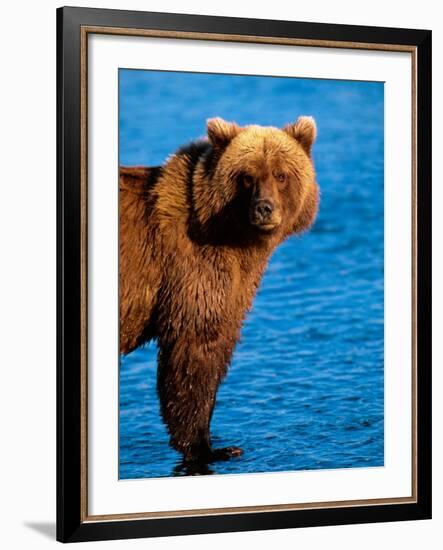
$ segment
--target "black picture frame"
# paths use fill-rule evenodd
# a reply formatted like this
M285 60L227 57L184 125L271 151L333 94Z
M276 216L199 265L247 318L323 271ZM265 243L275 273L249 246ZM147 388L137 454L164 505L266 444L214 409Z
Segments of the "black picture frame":
M431 518L431 30L419 30L205 16L67 7L57 9L57 312L57 540L67 542L255 530L423 519ZM84 452L81 429L83 400L81 363L84 343L82 323L82 262L81 245L82 225L81 157L82 153L81 82L81 28L90 26L126 29L145 29L186 33L204 33L319 41L411 46L416 52L416 225L417 230L416 251L416 351L417 365L416 388L416 441L417 493L415 502L302 509L153 518L87 521L82 513L82 485L85 481L81 463Z

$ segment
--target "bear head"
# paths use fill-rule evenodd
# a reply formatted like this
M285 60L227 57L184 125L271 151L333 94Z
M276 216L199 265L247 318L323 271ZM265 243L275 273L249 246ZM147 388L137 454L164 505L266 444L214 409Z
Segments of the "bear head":
M202 219L228 211L231 216L228 222L237 226L237 230L254 231L262 236L279 234L282 238L308 229L313 222L317 213L319 196L311 152L316 135L316 127L313 117L302 116L294 123L286 126L282 129L252 125L242 127L232 122L228 122L220 118L209 119L207 123L207 132L209 141L212 147L203 170L206 190L202 195L202 201L197 201Z

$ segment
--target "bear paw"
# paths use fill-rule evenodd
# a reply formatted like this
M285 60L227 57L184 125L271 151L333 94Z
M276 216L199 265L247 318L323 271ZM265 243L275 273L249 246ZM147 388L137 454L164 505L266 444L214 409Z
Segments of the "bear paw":
M212 449L211 453L211 457L212 461L223 460L229 460L230 458L237 457L241 456L243 454L243 450L239 447L235 446L228 447L215 449Z

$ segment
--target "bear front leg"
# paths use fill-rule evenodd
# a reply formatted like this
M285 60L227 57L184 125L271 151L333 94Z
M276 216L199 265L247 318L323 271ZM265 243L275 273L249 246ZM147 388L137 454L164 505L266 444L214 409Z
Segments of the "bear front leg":
M160 401L161 414L169 432L171 445L183 455L185 462L200 462L205 463L217 460L224 460L242 453L239 447L230 447L223 449L212 449L210 435L210 422L215 403L218 387L226 372L233 346L220 345L220 342L202 343L191 342L187 339L169 344L160 344L158 363L157 385Z

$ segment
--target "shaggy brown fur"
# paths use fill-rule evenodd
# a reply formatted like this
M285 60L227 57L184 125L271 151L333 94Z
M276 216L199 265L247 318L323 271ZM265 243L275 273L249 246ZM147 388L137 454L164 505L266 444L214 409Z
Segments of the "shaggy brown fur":
M176 152L162 167L152 168L136 167L120 169L120 340L121 352L126 354L151 339L156 339L159 346L157 385L161 404L161 413L170 434L172 446L183 454L185 461L205 462L240 454L239 447L215 450L211 447L209 426L218 387L226 373L246 313L250 307L270 255L277 245L290 235L307 229L314 222L318 205L318 191L310 151L316 134L315 122L309 117L300 117L297 122L284 128L250 126L242 127L215 118L208 121L208 139L192 143Z

